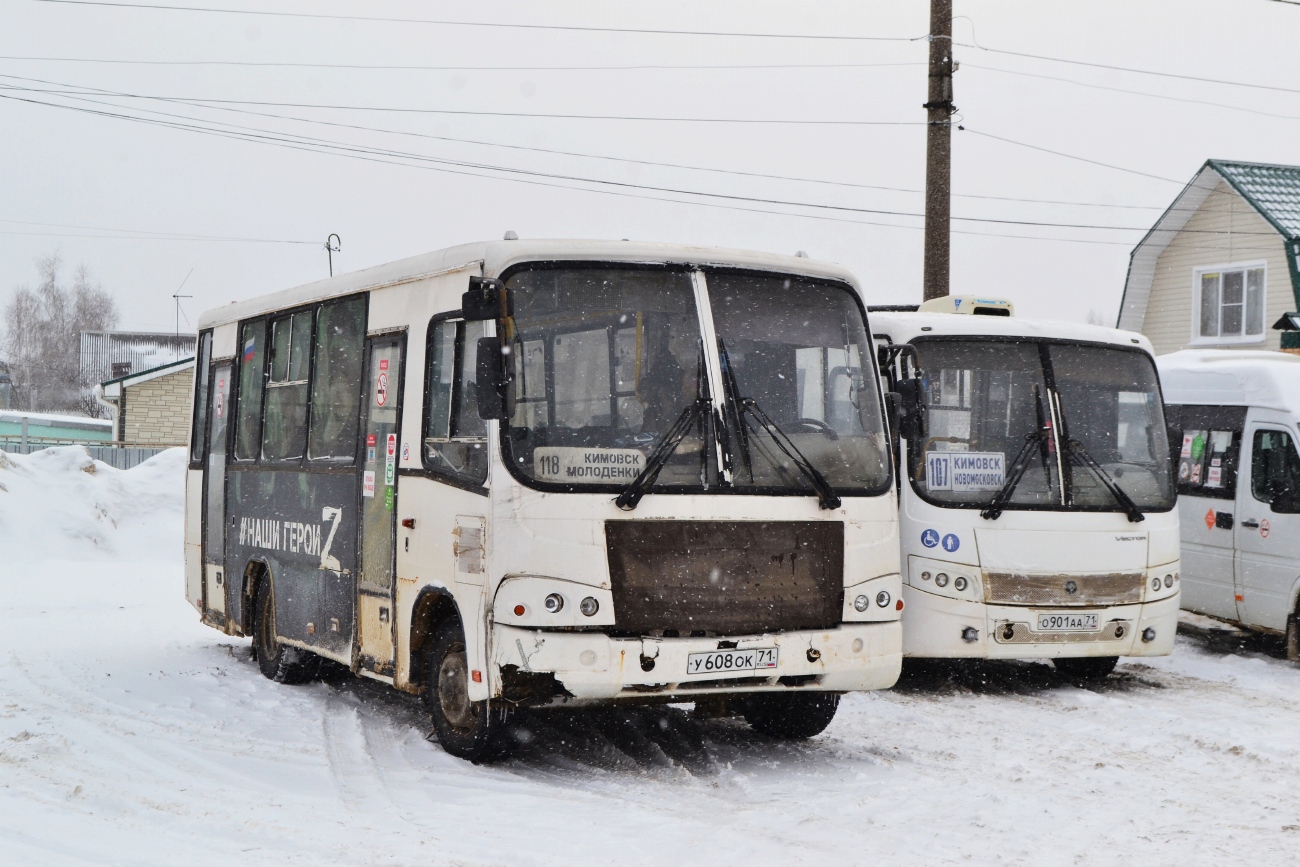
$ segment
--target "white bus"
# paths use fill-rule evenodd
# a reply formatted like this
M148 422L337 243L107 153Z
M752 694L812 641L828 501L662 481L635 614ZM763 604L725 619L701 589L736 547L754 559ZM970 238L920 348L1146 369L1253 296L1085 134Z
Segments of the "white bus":
M623 242L531 242L512 240L456 247L209 311L201 319L186 517L187 595L208 625L250 637L263 674L284 683L312 678L321 657L425 698L441 743L452 754L478 761L501 756L509 746L507 715L517 707L596 701L692 701L742 714L754 728L777 737L810 737L829 725L842 692L890 687L901 667L901 581L898 571L897 510L878 378L861 301L850 273L806 258Z
M1252 350L1186 350L1159 357L1158 361L1176 453L1184 571L1183 608L1263 631L1286 634L1288 658L1300 661L1300 642L1295 615L1300 607L1300 451L1300 357L1279 352Z
M901 417L898 451L905 615L905 657L1051 658L1063 676L1106 677L1121 656L1167 655L1174 645L1180 591L1178 514L1159 384L1149 342L1139 335L1100 327L1031 322L1015 318L1010 303L999 299L951 297L924 303L919 312L872 312L872 326L890 388L899 394Z

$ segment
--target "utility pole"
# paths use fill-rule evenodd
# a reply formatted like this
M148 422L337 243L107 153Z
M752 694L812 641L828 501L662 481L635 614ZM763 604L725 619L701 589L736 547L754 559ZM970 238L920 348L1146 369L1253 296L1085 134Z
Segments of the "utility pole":
M953 103L952 0L931 0L928 88L928 100L923 107L927 109L927 153L925 199L923 294L925 301L949 295L950 238L951 118L956 109Z

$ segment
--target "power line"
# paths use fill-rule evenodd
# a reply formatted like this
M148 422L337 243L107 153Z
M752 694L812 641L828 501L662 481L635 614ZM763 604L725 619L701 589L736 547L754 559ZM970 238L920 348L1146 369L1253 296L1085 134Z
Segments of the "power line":
M292 136L295 141L328 148L362 152L424 162L510 174L679 195L687 195L741 202L885 216L920 217L921 213L888 209L864 208L841 205L719 193L595 178L442 158L385 149L367 148L299 135L245 127L260 136ZM957 221L1009 225L1098 230L1145 231L1147 227L1132 227L1046 221L1033 221L976 217L952 217ZM8 85L0 85L4 89L51 94L79 100L84 91L73 93L32 88L18 88ZM171 115L190 122L215 123L186 116ZM179 100L169 97L163 99L170 102ZM103 93L104 89L92 88Z
M756 70L845 69L919 66L926 65L921 61L862 63L779 63L747 64L650 64L561 66L439 65L325 63L259 61L183 60L154 60L0 55L0 60L152 66L206 66L274 68L333 69L391 71L525 71L529 72L548 71L643 71Z
M110 227L91 226L72 224L50 223L0 218L0 223L6 224L34 226L46 228L62 228L136 235L155 236L159 238L182 240L307 245L314 245L315 242L293 240L201 235L193 233L177 233L161 231L125 229ZM3 234L41 234L33 232L25 232L0 230ZM89 237L108 237L106 236L85 236Z
M213 7L113 2L109 0L34 0L38 2L78 6L87 6L159 11L177 11L287 18L432 25L488 28L644 35L656 35L845 41L912 42L926 37L893 37L821 34L782 34L772 33L601 27L589 26L460 21L454 20L276 11L266 10L245 10Z
M1111 169L1118 171L1177 184L1184 184L1185 182L1111 164L1098 161L1003 137L981 132L962 125L957 129L979 136L1073 160Z

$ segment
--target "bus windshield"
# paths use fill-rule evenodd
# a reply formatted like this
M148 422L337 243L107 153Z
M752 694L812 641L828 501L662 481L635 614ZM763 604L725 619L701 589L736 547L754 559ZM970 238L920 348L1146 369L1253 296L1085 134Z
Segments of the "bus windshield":
M1027 340L926 338L915 342L922 383L922 425L910 448L909 473L914 489L931 502L973 508L986 507L1002 494L1003 507L1125 511L1124 494L1141 510L1163 511L1173 507L1174 493L1161 399L1154 365L1146 353L1112 346Z
M882 419L864 321L849 287L822 281L749 272L711 272L628 266L540 266L514 272L507 280L514 309L503 336L513 358L509 419L502 454L516 473L537 482L621 491L640 475L655 448L679 422L690 425L657 476L652 490L812 493L811 484L786 453L791 444L841 494L878 493L888 488L890 478ZM709 298L718 344L706 347L698 307ZM708 369L718 351L728 358L721 385L711 389ZM754 408L768 419L784 445L759 421Z

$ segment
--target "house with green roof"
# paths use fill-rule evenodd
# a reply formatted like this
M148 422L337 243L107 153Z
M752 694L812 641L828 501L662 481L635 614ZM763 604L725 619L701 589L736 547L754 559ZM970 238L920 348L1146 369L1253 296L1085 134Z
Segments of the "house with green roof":
M1209 159L1132 252L1117 327L1145 333L1158 355L1190 347L1281 349L1300 353L1300 333L1287 315L1300 309L1300 167L1240 162Z

